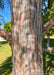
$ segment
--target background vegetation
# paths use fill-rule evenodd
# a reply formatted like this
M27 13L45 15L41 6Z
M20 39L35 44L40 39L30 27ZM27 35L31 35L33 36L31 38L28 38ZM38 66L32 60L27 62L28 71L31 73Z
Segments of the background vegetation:
M0 42L0 75L11 75L12 69L12 63L11 58L12 60L11 55L12 57L11 49L8 43L6 42ZM44 7L44 9L42 9L42 15L43 25L50 19L54 16L54 0L43 0L43 4L42 4ZM43 63L44 67L44 72L50 74L48 75L52 75L49 73L53 73L51 74L54 75L54 52L43 52L43 57L44 65ZM54 38L53 33L54 35L54 27L52 27L49 31L52 35L50 38L50 47L54 47ZM11 22L8 22L4 24L4 29L9 32L10 30L11 32ZM4 9L4 5L5 1L4 3L5 0L0 0L0 9L4 10L2 9ZM46 48L46 44L47 40L46 39L46 35L43 41L43 47ZM2 17L4 16L1 17L1 14L0 17L0 26L4 20ZM6 0L7 3L8 2L7 6L9 4L10 6L10 0ZM48 1L48 3L45 2Z

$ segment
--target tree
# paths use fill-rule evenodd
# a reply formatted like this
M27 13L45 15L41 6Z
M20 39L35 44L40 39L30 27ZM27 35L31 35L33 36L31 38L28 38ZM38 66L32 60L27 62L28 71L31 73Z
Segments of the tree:
M47 49L49 46L50 48L49 43L50 34L54 33L54 17L52 17L47 23L43 25L43 37L46 33L47 35Z
M43 4L42 4L45 8L44 7L42 11L43 13L42 15L43 25L48 21L54 16L54 0L43 0ZM49 1L47 3L44 1Z
M49 31L47 31L47 48L51 46L49 46L49 41L50 35Z
M3 10L4 8L4 2L1 0L0 1L0 10ZM3 22L4 24L4 19L2 15L0 13L0 26L1 26Z
M10 46L11 46L11 32L8 32L2 29L0 29L0 37L1 37L7 40Z
M50 35L53 35L54 33L54 26L52 26L49 30Z
M0 9L4 9L4 4L3 0L0 0Z
M49 31L50 28L54 26L54 15L52 18L43 25L43 34L44 34L48 31Z
M13 0L11 1L12 7L11 5L12 12L11 10L12 14L12 29L11 27L12 33L12 47L13 59L12 57L13 61L13 75L17 75L17 74L21 75L26 74L24 75L29 75L29 73L36 73L38 75L39 75L38 73L43 73L43 69L42 58L42 49L41 45L42 41L41 42L42 35L41 37L42 31L42 27L41 29L42 25L41 18L41 14L42 10L41 12L42 6L42 1L40 0L36 1L38 0L23 0L23 2L19 0L17 0L14 2Z
M11 0L11 15L12 19L11 26L11 35L8 31L8 33L5 31L3 31L1 30L0 34L1 34L1 35L5 32L5 35L11 43L11 46L10 44L12 51L12 60L13 66L12 71L12 75L30 75L30 74L34 75L32 74L37 75L41 75L39 74L43 75L43 64L42 49L42 15L41 17L42 13L42 0ZM11 36L11 38L7 37L9 36ZM8 36L6 35L8 34ZM2 34L1 33L2 32Z
M8 22L4 24L4 30L5 30L9 32L11 31L11 22Z
M54 32L53 28L50 27L54 24L51 25L50 21L49 20L54 16L54 0L43 0L43 7L44 5L45 9L43 9L42 13L43 12L42 18L43 22L43 27L45 28L42 30L46 29L45 33L47 34L47 47L49 47L49 39L51 32L53 35L53 30ZM48 25L46 25L48 27L44 27L45 25L44 25L48 20L49 22ZM49 1L47 3L47 5L45 1ZM51 28L51 29L50 30L50 28Z
M5 8L5 4L7 6L10 6L10 0L0 0L0 10L3 10ZM5 24L4 18L0 13L0 27L4 22Z

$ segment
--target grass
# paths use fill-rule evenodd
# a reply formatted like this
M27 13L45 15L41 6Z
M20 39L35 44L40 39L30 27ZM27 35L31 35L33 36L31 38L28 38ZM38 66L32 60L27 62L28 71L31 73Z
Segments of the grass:
M10 46L9 45L7 42L0 42L0 75L11 75L12 69L12 68L11 55L12 55Z
M11 75L12 71L12 66L11 55L12 57L11 49L8 43L6 42L0 42L0 75ZM54 75L54 56L54 52L45 52L43 53L43 57L44 65L43 63L44 67L44 71L45 73L49 73L49 74L50 75L50 73L53 73L53 75ZM54 46L54 39L50 38L50 46ZM43 41L43 47L46 47L46 37Z

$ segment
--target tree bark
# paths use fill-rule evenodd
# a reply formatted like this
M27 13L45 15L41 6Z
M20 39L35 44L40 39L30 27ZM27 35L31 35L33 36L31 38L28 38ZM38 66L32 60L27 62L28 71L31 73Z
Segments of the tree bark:
M48 22L43 25L43 36L48 30L49 32L49 30L53 25L54 27L54 17L52 17Z
M8 32L2 29L0 29L0 37L1 37L8 41L8 42L11 47L11 32Z
M47 48L50 47L49 44L50 34L48 30L47 35Z
M11 0L11 7L12 23L11 27L12 39L12 63L13 61L12 75L43 75L43 65L42 50L42 15L41 17L42 13L42 0Z

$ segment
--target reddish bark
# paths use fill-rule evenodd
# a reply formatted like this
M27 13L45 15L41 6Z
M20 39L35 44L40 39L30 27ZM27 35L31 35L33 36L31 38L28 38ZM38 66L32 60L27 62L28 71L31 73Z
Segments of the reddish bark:
M11 32L8 32L2 29L0 29L0 37L5 38L3 39L7 40L11 47Z
M12 60L13 66L12 71L12 75L31 75L29 74L36 75L40 75L41 72L41 75L43 75L43 65L42 50L42 15L41 17L42 13L42 0L11 0L11 12L12 16L11 14L12 20L11 30L12 36L11 34L12 38L11 37L12 41L11 43L12 55Z
M53 19L50 19L47 23L43 25L43 31L44 35L53 25L54 27L54 17L51 18Z
M13 61L12 75L31 75L29 74L36 75L34 74L40 75L41 72L42 74L43 75L43 66L42 51L42 16L41 18L42 12L42 0L11 0L11 7L12 11L11 9L12 23L11 27L12 35L12 63Z
M22 15L22 8L20 12L19 22L18 29L20 28L21 19Z

